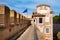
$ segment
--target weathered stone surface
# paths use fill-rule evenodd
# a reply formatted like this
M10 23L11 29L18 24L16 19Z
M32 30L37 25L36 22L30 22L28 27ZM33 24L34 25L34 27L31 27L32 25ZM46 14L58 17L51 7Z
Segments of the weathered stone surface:
M0 5L0 25L5 27L9 27L9 22L10 14L10 10L7 6L3 5Z

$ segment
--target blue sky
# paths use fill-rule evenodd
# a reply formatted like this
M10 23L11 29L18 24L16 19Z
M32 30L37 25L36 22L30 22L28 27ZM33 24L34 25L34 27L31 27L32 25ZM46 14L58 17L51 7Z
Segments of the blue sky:
M7 5L12 11L12 9L17 11L18 13L22 13L27 7L29 15L32 15L33 11L35 10L37 5L43 4L47 4L50 5L52 10L54 10L54 15L58 15L60 12L60 0L0 0L0 4L4 4Z

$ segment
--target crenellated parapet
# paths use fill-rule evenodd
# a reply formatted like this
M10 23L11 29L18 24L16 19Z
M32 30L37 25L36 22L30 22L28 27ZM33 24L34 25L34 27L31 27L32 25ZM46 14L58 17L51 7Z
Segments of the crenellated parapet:
M20 14L22 13L18 13L14 10L10 10L8 6L4 5L0 5L0 28L1 34L0 32L1 37L0 35L0 40L7 40L13 36L17 33L23 30L25 30L27 29L30 24L30 20L27 20L29 19L24 16ZM25 31L21 32L23 33ZM21 35L21 34L20 33L20 35Z

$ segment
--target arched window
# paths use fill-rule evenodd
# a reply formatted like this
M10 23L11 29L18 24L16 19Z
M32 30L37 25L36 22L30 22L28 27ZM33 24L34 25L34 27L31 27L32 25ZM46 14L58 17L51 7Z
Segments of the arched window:
M42 23L42 18L39 18L39 23Z
M49 28L46 28L46 33L49 33Z

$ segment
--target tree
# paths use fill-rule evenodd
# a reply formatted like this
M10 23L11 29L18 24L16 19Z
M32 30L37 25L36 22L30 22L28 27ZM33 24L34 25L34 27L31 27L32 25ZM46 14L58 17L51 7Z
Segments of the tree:
M54 22L58 22L59 24L60 20L60 14L55 16L54 15L53 20Z

